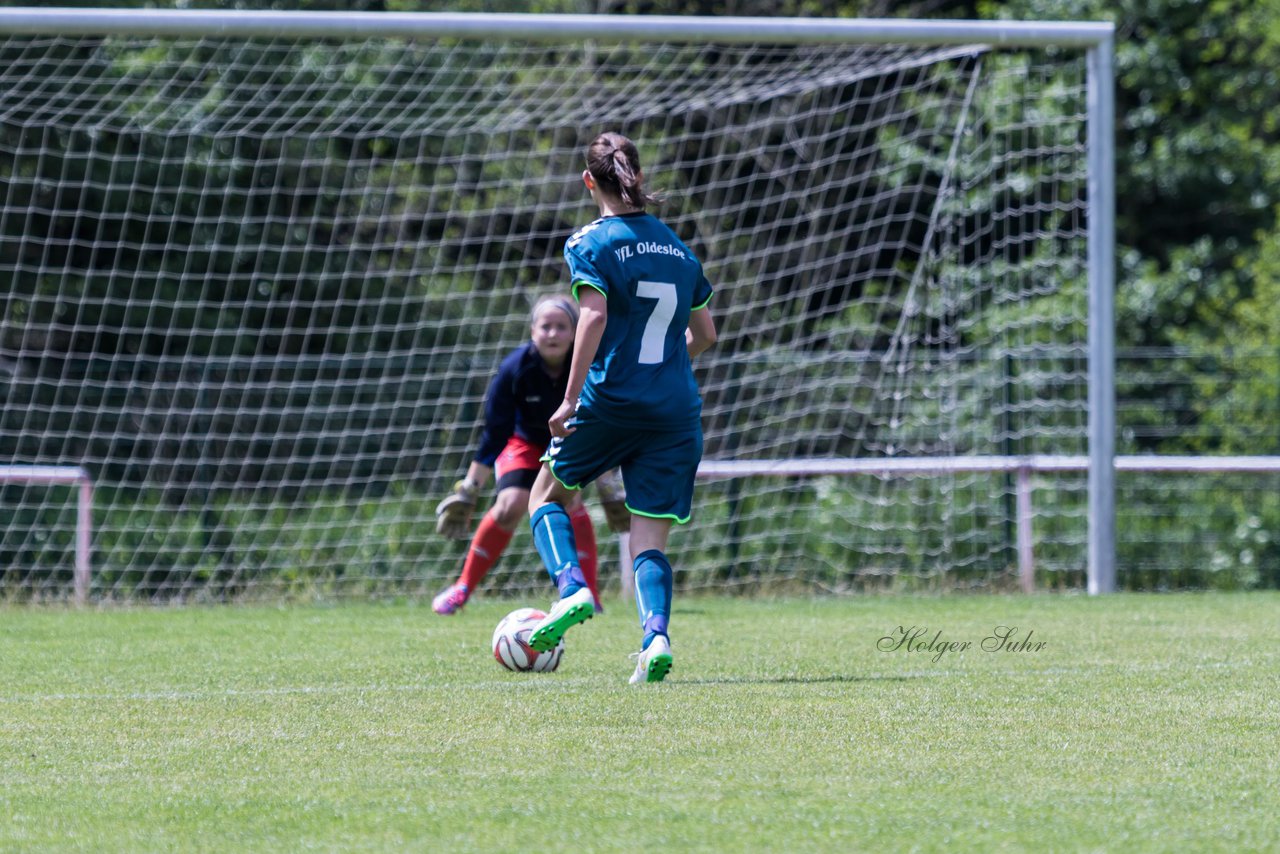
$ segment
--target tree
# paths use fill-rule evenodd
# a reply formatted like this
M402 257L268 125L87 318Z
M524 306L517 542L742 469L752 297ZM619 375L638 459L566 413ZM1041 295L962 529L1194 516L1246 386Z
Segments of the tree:
M1175 330L1195 326L1212 340L1237 299L1248 296L1249 283L1237 275L1238 261L1276 221L1277 170L1280 166L1280 129L1274 108L1274 93L1280 86L1280 42L1277 36L1280 2L1241 0L1124 0L1118 4L1099 0L1012 0L979 4L984 17L1054 20L1113 20L1116 25L1116 175L1118 267L1117 326L1119 345L1170 345Z

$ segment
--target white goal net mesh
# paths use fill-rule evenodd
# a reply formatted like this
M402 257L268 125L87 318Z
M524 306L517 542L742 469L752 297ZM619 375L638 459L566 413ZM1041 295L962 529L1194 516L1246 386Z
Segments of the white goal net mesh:
M532 300L567 286L561 252L566 236L597 214L579 184L584 146L599 130L616 129L637 139L650 184L669 198L659 212L706 262L722 343L700 359L709 470L723 460L1086 453L1085 72L1082 52L943 47L360 39L66 37L0 36L0 311L0 456L13 465L83 465L95 482L92 595L106 600L430 594L457 572L464 546L435 536L433 509L474 453L484 390L502 356L525 339ZM672 549L684 588L1003 585L1016 570L1014 485L1008 473L901 477L705 478L691 525L674 534ZM65 596L73 567L75 505L65 486L0 483L0 597ZM1038 568L1078 586L1084 571L1084 477L1064 475L1037 496ZM488 593L547 589L527 534L519 535L484 587ZM616 549L600 525L603 567L616 567Z

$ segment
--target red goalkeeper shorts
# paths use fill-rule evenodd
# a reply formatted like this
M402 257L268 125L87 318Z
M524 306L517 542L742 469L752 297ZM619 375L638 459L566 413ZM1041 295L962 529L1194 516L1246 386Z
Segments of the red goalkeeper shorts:
M542 465L541 460L545 448L539 447L518 436L513 435L495 461L494 465L498 489L514 486L526 489L531 488Z

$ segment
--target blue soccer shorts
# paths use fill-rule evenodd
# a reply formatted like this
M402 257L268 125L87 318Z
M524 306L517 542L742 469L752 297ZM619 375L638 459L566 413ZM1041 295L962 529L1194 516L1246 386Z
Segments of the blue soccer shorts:
M579 489L610 469L620 466L627 495L626 505L634 514L656 518L669 518L682 525L689 521L697 469L703 453L703 437L700 425L678 432L647 430L604 422L587 411L580 410L569 423L576 431L562 439L553 439L542 459L548 463L555 478L569 489Z

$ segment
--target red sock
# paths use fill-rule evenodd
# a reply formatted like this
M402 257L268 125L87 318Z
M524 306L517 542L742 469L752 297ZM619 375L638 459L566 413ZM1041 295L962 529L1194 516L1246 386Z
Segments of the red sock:
M580 504L569 514L576 544L579 563L586 583L595 598L599 602L597 546L593 522L585 506Z
M507 531L497 524L489 513L485 513L471 542L459 581L467 587L470 592L474 592L489 570L499 558L513 537L514 532Z

